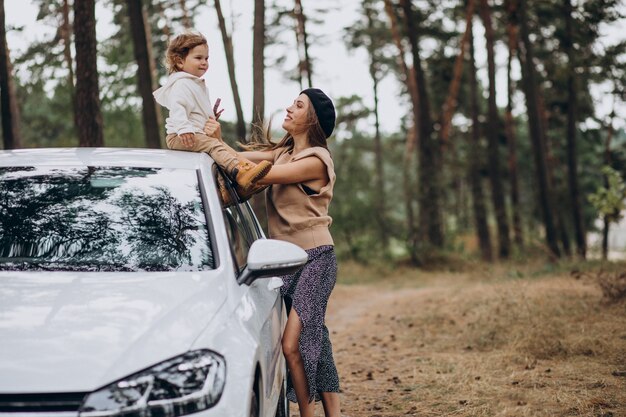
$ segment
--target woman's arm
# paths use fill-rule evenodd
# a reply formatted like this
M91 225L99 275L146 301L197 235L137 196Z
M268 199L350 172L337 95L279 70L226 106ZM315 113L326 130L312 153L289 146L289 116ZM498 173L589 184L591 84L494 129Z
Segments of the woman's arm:
M273 162L274 160L273 151L243 151L241 152L236 152L239 156L247 159L254 163L258 163L265 160L266 161Z
M259 184L290 184L316 181L317 188L321 188L329 182L329 178L326 166L322 160L314 156L309 156L296 161L278 165L273 165L271 169L267 175L259 181Z

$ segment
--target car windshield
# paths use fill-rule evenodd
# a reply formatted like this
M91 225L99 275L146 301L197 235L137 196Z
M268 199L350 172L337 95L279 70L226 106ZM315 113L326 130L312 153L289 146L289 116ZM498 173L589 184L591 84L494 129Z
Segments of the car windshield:
M214 268L213 252L196 171L190 169L109 167L0 167L0 270L109 271L196 271Z

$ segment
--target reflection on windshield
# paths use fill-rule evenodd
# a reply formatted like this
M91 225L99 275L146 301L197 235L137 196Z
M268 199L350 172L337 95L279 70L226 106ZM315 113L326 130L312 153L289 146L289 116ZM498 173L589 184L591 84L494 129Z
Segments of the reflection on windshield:
M214 268L213 255L195 170L146 168L94 167L0 167L0 270L43 270L128 271L153 270L161 271L182 270L194 271Z

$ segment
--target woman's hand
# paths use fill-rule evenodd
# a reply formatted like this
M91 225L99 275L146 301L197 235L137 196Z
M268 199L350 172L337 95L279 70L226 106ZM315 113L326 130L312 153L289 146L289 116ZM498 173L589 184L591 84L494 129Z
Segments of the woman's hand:
M210 137L214 137L220 140L222 140L221 130L221 126L219 122L214 118L210 117L206 122L203 130L206 135Z

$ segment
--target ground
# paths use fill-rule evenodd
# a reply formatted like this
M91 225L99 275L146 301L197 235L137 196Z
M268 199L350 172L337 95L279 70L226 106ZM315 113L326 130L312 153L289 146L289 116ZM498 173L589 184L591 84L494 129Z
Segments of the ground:
M342 385L342 412L345 417L434 416L586 416L610 417L626 416L626 301L609 301L597 283L603 272L541 271L507 265L497 267L473 268L471 272L417 272L413 270L385 271L376 279L376 271L366 267L348 265L331 297L327 319ZM298 416L297 407L292 403L291 416ZM323 416L321 404L316 407L316 415ZM604 277L618 277L605 272Z

